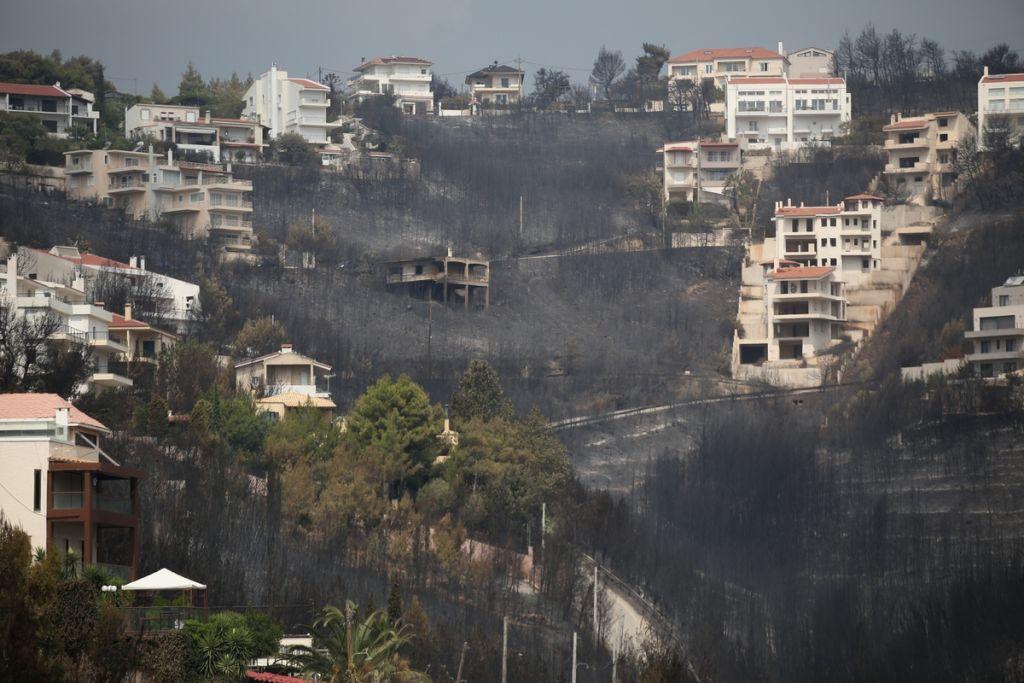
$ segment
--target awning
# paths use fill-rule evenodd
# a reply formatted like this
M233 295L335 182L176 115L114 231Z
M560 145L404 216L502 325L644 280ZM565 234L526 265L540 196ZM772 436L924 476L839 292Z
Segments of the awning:
M163 567L154 573L122 586L120 590L139 591L189 590L205 590L206 586L179 575Z

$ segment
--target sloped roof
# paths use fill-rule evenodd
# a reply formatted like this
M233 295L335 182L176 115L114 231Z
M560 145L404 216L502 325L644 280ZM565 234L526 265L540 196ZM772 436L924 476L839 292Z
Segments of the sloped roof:
M995 74L984 76L981 80L982 83L1016 82L1024 82L1024 73L1016 73L1012 74Z
M286 80L300 85L305 88L310 89L329 91L329 87L310 79L295 77L291 77Z
M236 363L234 367L238 369L251 365L261 363L281 357L287 357L290 359L294 359L296 364L305 364L310 363L316 366L329 371L333 367L292 350L288 348L273 352L256 358L244 360Z
M207 586L182 576L166 568L162 568L157 571L121 587L121 590L138 591L151 590L155 591L170 590L205 590Z
M37 420L54 419L57 409L64 408L69 409L69 425L74 426L80 426L90 428L107 433L111 432L104 424L86 414L58 395L49 393L8 393L0 395L0 420Z
M133 319L128 319L121 315L116 313L112 313L112 321L107 327L111 329L140 329L149 328L149 325L141 321Z
M261 405L279 404L287 408L314 407L320 409L335 409L336 405L331 399L303 394L296 392L285 392L280 394L261 398L256 402Z
M744 58L761 59L786 59L786 57L776 52L760 47L738 47L732 48L697 49L668 59L668 64L711 61L719 59L740 59Z
M784 268L770 272L767 276L774 280L815 279L819 279L828 275L836 269L830 266L813 266L811 267L802 267Z
M6 94L30 96L59 97L70 97L69 93L55 86L49 85L21 84L4 82L0 82L0 94Z
M894 123L888 124L883 127L883 131L896 130L910 130L926 128L929 123L928 119L915 117L901 120Z
M469 79L492 74L502 74L506 73L517 74L521 74L526 73L519 69L505 65L490 65L468 75L466 78Z
M63 255L56 253L51 250L32 248L33 250L46 255L56 257L74 263L87 266L120 268L123 269L132 269L132 267L128 264L104 257L88 253L84 253L77 257Z
M884 198L866 193L862 193L854 195L844 198L847 200L869 200L884 201Z
M360 71L370 66L379 66L391 64L403 64L432 65L431 61L416 57L391 56L389 57L376 57L362 63L353 69L355 71Z

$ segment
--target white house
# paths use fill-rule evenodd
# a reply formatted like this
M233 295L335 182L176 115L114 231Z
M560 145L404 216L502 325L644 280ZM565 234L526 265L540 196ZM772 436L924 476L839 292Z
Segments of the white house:
M871 195L861 194L849 197L833 206L800 206L776 204L774 219L775 225L775 258L807 266L828 266L835 269L837 278L850 285L859 283L881 267L881 218L882 198Z
M289 77L287 72L274 66L254 81L245 94L242 117L247 120L256 121L268 128L270 137L275 138L285 133L298 133L308 142L315 145L324 145L330 142L330 131L343 125L337 121L327 122L327 116L329 87L307 78Z
M431 70L432 62L418 57L389 56L391 57L376 57L368 61L364 60L353 70L358 74L349 81L352 99L360 103L368 97L385 94L392 94L395 98L395 105L406 114L423 114L432 112L434 103L431 87L432 75Z
M807 47L787 54L789 64L788 74L792 77L803 78L830 77L834 75L834 51L826 48L814 47Z
M4 277L0 282L0 298L14 310L16 316L27 318L31 320L50 316L58 322L59 326L49 339L48 344L80 343L88 347L93 370L82 387L82 393L99 392L106 388L122 388L132 386L133 382L117 368L111 366L111 362L130 350L111 333L109 327L113 321L113 315L102 308L87 302L82 288L34 279L17 274L17 256L8 257Z
M957 174L955 168L959 142L974 135L976 129L961 112L936 112L914 117L903 117L899 114L893 114L889 124L883 127L886 138L884 145L888 158L884 172L895 186L905 191L909 200L918 203L925 203L931 200L951 199L956 186Z
M26 532L33 548L50 549L69 555L73 552L79 564L93 565L126 581L137 575L137 538L140 508L137 484L145 475L143 471L120 465L104 453L101 440L112 433L107 427L55 394L0 394L0 506L8 522Z
M58 137L66 137L74 125L82 125L96 135L99 113L92 108L95 100L93 93L79 89L62 89L58 81L53 86L28 84L0 83L0 111L19 113L27 113L37 117L51 136Z
M125 109L125 134L128 138L157 140L174 143L179 153L196 152L206 156L212 162L231 161L255 162L266 146L263 139L263 126L256 121L244 119L213 117L208 110L204 114L198 106L140 103Z
M125 278L137 286L147 280L145 288L165 322L178 333L186 333L190 328L194 311L199 301L199 285L147 270L145 255L132 256L127 263L88 253L83 253L74 246L55 246L48 251L21 247L18 252L22 265L22 274L34 279L67 284L78 283L83 292L90 291L92 283L102 274ZM144 302L134 302L135 310L139 311Z
M742 161L742 152L738 142L699 141L701 140L667 143L656 151L662 155L663 183L665 202L677 201L692 202L698 199L725 202L724 190L729 176L740 169Z
M965 333L965 338L973 344L973 352L966 357L977 377L993 377L1018 372L1024 369L1024 275L1016 275L1007 279L1004 284L992 289L990 306L973 309L973 329Z
M983 75L978 84L978 148L984 150L986 131L992 128L1005 126L1009 130L1011 142L1019 142L1024 134L1024 73L1006 74L990 74L988 66L985 66Z
M790 78L786 76L754 77L730 76L726 85L726 134L729 139L740 139L745 149L772 149L778 151L789 151L816 144L830 144L831 138L843 134L851 119L851 101L844 78Z

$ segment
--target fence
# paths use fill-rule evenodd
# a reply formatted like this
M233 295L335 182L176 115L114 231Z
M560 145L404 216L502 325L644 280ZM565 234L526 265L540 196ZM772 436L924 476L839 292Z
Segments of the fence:
M135 633L145 633L183 629L188 620L204 620L219 612L256 613L264 614L281 625L286 634L307 633L316 617L316 611L312 604L290 604L286 605L235 605L203 607L171 605L121 607L120 611L126 617L127 629Z

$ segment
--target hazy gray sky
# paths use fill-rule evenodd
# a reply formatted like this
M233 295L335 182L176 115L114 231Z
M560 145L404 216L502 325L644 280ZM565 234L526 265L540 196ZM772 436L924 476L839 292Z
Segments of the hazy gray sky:
M529 72L539 64L567 68L573 79L583 81L601 44L620 50L631 61L645 40L667 45L674 54L701 47L774 46L781 39L788 50L811 45L834 46L845 29L855 34L869 20L882 32L894 28L939 40L950 51L961 49L981 51L1000 41L1024 51L1024 0L724 0L720 2L688 2L684 0L431 0L246 0L0 0L0 51L30 48L45 54L58 47L65 57L86 54L103 60L109 76L121 90L131 91L134 79L143 94L156 82L168 93L175 93L180 73L191 59L205 76L262 73L274 61L294 75L315 75L318 67L337 71L346 79L361 57L396 54L421 56L435 61L435 70L457 86L465 73L495 60L508 62L521 55Z

